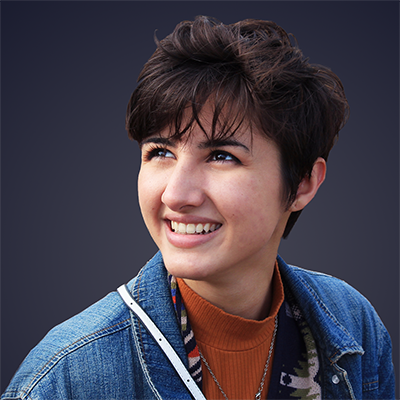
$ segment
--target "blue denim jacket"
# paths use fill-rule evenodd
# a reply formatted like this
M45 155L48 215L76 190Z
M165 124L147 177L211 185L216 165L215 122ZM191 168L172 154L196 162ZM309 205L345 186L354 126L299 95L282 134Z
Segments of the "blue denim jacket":
M81 313L52 329L46 336L28 355L16 373L1 399L83 399L87 400L136 399L190 399L189 393L158 346L122 301L117 293L113 292ZM318 350L322 372L322 399L394 399L394 375L391 357L391 343L389 335L370 303L354 289L342 281L327 275L287 265L282 259L277 257L284 285L292 291L312 331ZM157 253L128 285L134 297L157 325L187 365L187 357L175 315L161 254Z

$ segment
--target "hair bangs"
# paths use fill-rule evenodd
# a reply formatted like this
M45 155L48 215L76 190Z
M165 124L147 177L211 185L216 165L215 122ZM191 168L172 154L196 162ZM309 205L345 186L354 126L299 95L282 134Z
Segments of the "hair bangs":
M250 124L255 118L254 102L247 85L240 73L235 73L228 76L221 74L216 67L208 67L200 72L196 70L192 75L187 69L181 73L174 72L172 76L164 76L163 82L159 82L153 93L150 106L146 109L139 113L130 113L134 117L141 116L142 121L126 121L130 125L132 138L140 142L150 136L159 134L167 129L169 137L180 140L190 139L190 133L195 125L199 126L209 140L213 141L232 136L241 128L251 128ZM211 128L205 129L204 124L206 120Z

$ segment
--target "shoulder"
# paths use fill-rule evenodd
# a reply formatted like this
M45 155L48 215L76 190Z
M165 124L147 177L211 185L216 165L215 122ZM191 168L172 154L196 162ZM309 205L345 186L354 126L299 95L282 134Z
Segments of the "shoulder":
M321 305L323 304L333 310L341 310L341 312L348 310L351 311L355 309L375 313L372 305L360 292L346 282L336 277L316 271L313 271L287 264L281 259L280 266L280 270L286 283L294 293L308 294L310 301L314 301Z
M290 290L309 323L313 328L317 339L326 343L331 341L332 348L348 347L363 353L368 349L369 353L374 347L374 358L378 359L387 348L391 348L391 340L387 331L373 306L364 296L353 287L341 279L323 273L307 270L299 267L287 265L282 259L278 259L284 285ZM368 358L365 354L363 358Z
M50 330L38 345L32 349L18 370L2 398L26 398L34 387L55 369L63 369L62 373L58 372L59 379L65 379L66 375L81 374L93 363L93 359L88 359L87 348L91 347L91 353L96 347L96 353L100 354L105 346L110 346L110 341L119 334L130 326L129 313L117 293L112 292L85 310ZM78 363L70 361L77 358L81 358ZM65 393L65 398L69 397Z
M327 335L327 332L335 333L337 337L352 339L362 347L366 346L374 340L381 343L390 341L389 335L374 308L371 304L363 295L350 285L342 280L329 275L286 264L283 260L278 259L284 285L291 292L304 313L305 317L321 330L322 337Z
M38 345L32 349L21 365L1 398L6 399L49 398L89 398L104 399L129 397L136 384L140 385L140 378L137 373L139 362L133 349L132 316L116 290L83 311L50 330ZM163 283L165 274L161 254L157 253L127 285L140 303L150 309L161 309L154 305L154 294L158 292ZM114 382L106 385L105 382Z
M315 339L320 351L326 358L327 364L332 365L345 359L349 367L347 371L350 381L354 383L362 381L362 390L367 390L371 393L378 393L376 398L393 398L394 378L393 366L391 353L392 349L390 336L371 303L360 293L354 288L342 280L329 275L288 265L279 256L278 261L285 289L289 291L302 311Z

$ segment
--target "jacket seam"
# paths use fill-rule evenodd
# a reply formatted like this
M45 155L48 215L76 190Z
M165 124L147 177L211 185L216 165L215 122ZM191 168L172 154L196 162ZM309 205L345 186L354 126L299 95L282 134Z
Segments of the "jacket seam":
M362 385L370 385L375 383L379 383L379 380L374 380L376 381L370 382L362 383Z
M356 349L356 347L354 346L349 347L347 346L348 347L343 347L339 349L330 357L329 356L329 361L330 361L332 366L334 364L338 361L333 361L333 357L334 358L336 354L340 353L340 352L345 349L349 350L346 352L350 352L348 351L353 348Z
M309 292L313 297L320 307L321 307L324 312L337 327L342 328L340 324L336 321L332 319L330 314L326 308L325 304L323 304L317 296L315 296L312 289L304 279L300 276L299 277L299 278L306 287Z
M138 327L139 333L140 343L142 350L143 357L145 362L146 362L146 356L144 351L144 347L142 335L142 330L141 323L140 319L136 319L138 320ZM143 275L143 269L140 273L136 290L137 294L137 299L139 304L140 298L140 289L141 282Z
M145 350L143 342L142 327L140 319L136 317L137 324L137 328L139 332L139 343L137 343L137 335L135 335L135 340L137 344L142 349L138 349L138 354L140 350L139 358L141 354L140 363L147 382L153 392L157 398L161 400L161 398L156 388L153 383L147 370L146 363L147 365ZM142 279L144 272L143 268L139 273L138 277L136 291L138 304L140 299L140 287ZM134 319L134 313L131 313L132 315L133 334L135 334Z
M354 341L355 340L345 328L336 320L332 318L332 315L326 307L324 303L318 298L320 297L315 296L313 290L304 279L300 276L298 276L298 277L305 286L311 295L315 300L329 319L339 328L350 338ZM338 350L335 354L339 351L341 350Z
M60 354L80 341L107 330L111 329L130 320L128 318L118 323L113 325L99 330L88 335L82 337L65 347L59 351L48 361L46 363L34 376L31 381L27 388L22 390L23 395L30 398L29 393L39 382L45 375L44 373L40 378L37 379L38 376L40 376L50 363L57 358ZM70 352L57 359L54 363L49 369L46 373L50 371L60 360L70 353ZM74 351L79 348L83 346L80 346L73 350ZM92 341L97 339L97 337L90 340ZM82 345L88 344L90 342L87 342ZM127 328L125 327L120 330ZM35 383L35 378L37 380Z

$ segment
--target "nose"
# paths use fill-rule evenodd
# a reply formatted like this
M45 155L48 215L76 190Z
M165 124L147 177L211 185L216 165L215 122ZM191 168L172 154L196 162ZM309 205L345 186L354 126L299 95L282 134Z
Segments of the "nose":
M162 194L162 201L170 210L178 212L183 210L201 206L204 202L206 197L204 189L204 179L200 167L193 165L193 163L182 161L178 161L173 168L171 168L170 172L166 179L167 179L165 188Z

